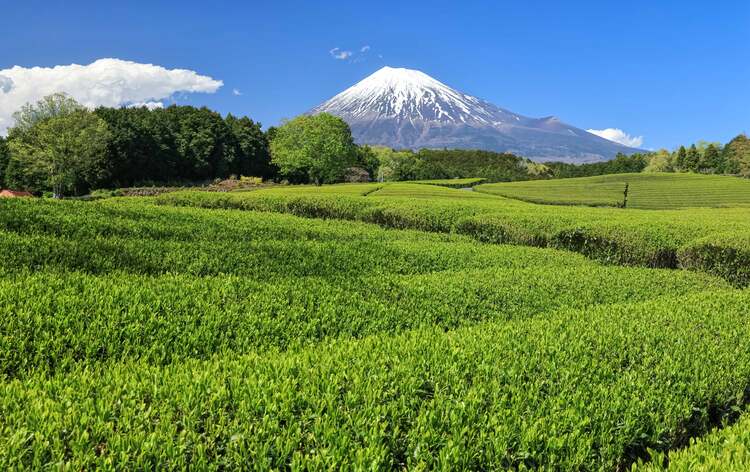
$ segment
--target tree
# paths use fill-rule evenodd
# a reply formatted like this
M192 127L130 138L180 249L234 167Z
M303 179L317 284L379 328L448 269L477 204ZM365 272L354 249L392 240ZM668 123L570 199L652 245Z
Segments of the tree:
M377 173L379 165L379 161L375 152L370 146L365 145L363 146L358 146L357 151L356 166L367 172L370 177L375 177Z
M15 122L14 126L9 130L9 136L12 137L30 130L36 124L47 119L69 114L86 109L70 96L64 93L56 93L44 97L34 104L29 103L25 104L22 108L13 114Z
M317 185L336 182L342 180L345 169L356 163L356 149L349 126L342 119L326 113L312 116L300 116L286 122L276 130L271 145L272 162L279 167L281 173L288 177L304 175L309 182L313 182Z
M710 142L706 147L699 161L698 168L699 171L705 173L719 173L723 168L722 156L717 146Z
M643 170L643 172L672 172L674 171L671 153L664 149L658 151L649 155L648 160L648 165Z
M744 134L740 134L734 138L724 147L723 154L725 165L725 172L733 174L738 174L746 177L750 177L750 138Z
M374 177L379 181L389 181L416 180L419 173L418 167L420 165L415 154L411 151L394 151L393 149L381 146L375 146L370 148L378 162L378 169Z
M231 173L239 175L264 177L269 178L273 176L274 171L270 158L269 142L259 123L256 123L248 117L237 118L230 114L225 119L234 140L235 152L235 157L230 166Z
M0 136L0 189L5 185L5 178L10 157L10 153L9 149L7 145L6 139Z
M37 121L10 140L11 161L16 165L17 172L32 182L40 182L43 188L34 190L44 190L51 189L54 197L58 198L75 193L79 193L102 178L106 156L107 144L110 134L106 124L101 118L85 110L79 110Z
M682 144L676 153L675 159L674 160L676 170L682 171L686 170L687 152L686 148Z
M685 166L684 170L688 171L693 172L697 171L700 159L700 154L694 143L687 151L685 161Z

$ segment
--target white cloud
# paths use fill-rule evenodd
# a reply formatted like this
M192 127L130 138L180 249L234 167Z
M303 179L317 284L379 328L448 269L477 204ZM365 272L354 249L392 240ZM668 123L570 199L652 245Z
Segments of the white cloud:
M241 96L242 94L242 93L239 89L235 88L232 90L232 94L236 96Z
M608 140L631 147L641 147L643 143L643 136L633 136L628 134L622 130L617 128L608 128L600 130L592 129L587 129L586 131L593 134Z
M163 106L160 100L168 98L177 92L198 93L212 93L222 86L223 82L190 70L178 69L169 69L151 64L145 64L109 58L104 58L87 65L72 64L52 67L36 67L28 68L17 66L7 69L0 70L0 134L4 134L13 123L12 114L25 104L35 102L45 96L57 92L65 92L87 107L140 104L153 107Z
M141 107L145 107L151 110L157 109L164 108L164 106L163 102L157 101L148 101L146 102L139 102L131 103L127 106L129 107L136 108Z
M361 53L365 53L369 51L372 48L368 45L364 45L366 46L362 46L360 50Z
M4 76L0 75L0 92L4 94L10 92L14 84L11 78L9 77Z
M337 47L330 50L329 53L334 59L341 60L345 60L351 57L352 56L352 52L347 50L341 50L341 49Z

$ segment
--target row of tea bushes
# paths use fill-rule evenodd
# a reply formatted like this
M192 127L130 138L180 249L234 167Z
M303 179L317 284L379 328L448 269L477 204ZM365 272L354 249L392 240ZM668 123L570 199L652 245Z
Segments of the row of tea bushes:
M420 275L379 274L375 276L309 277L277 278L267 282L234 276L199 277L182 275L140 276L117 272L102 276L70 272L12 273L0 278L0 373L13 378L40 370L51 372L70 369L79 364L92 364L125 358L140 359L159 365L190 358L206 359L223 352L243 353L270 349L283 350L335 338L356 338L379 333L395 333L432 325L447 330L488 321L498 322L531 317L561 309L649 299L666 295L687 294L725 286L720 279L686 272L583 265L579 267L550 266L451 271Z
M369 196L353 196L351 191L337 195L334 188L319 192L309 187L306 193L279 188L243 194L227 194L219 196L197 192L181 192L158 197L156 201L162 204L279 212L314 218L332 218L363 221L393 228L464 234L483 241L552 247L576 251L603 262L630 265L673 268L697 266L680 260L681 249L700 239L722 233L731 232L750 235L750 208L697 209L652 211L536 205L492 196L433 186L413 184L388 184ZM732 262L747 270L741 258Z
M397 335L383 334L354 341L336 341L297 351L242 355L223 353L206 360L189 360L164 366L129 360L100 366L84 365L54 376L36 373L0 384L0 468L22 468L223 469L373 469L464 470L473 469L622 470L651 450L669 450L706 431L744 402L750 370L750 292L725 290L633 304L601 306L448 331L429 327Z

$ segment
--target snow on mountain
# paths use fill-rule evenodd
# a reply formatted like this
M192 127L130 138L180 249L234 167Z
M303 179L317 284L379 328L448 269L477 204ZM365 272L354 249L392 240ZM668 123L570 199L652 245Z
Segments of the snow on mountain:
M566 124L554 117L536 119L520 115L454 89L420 71L401 68L384 67L373 74L310 111L310 115L325 112L341 117L350 124L355 140L361 144L383 145L395 148L465 148L510 152L536 160L558 160L572 162L589 162L610 159L619 152L630 153L637 151Z

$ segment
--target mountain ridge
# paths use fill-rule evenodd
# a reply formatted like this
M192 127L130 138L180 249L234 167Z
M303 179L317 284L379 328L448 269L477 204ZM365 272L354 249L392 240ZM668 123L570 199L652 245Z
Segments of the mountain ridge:
M418 70L390 67L386 66L309 111L308 115L325 112L341 117L350 125L355 141L360 144L381 145L400 149L445 148L479 149L501 152L509 152L538 161L595 162L614 158L617 153L631 154L638 150L605 139L565 123L555 116L536 118L524 116L454 89Z

